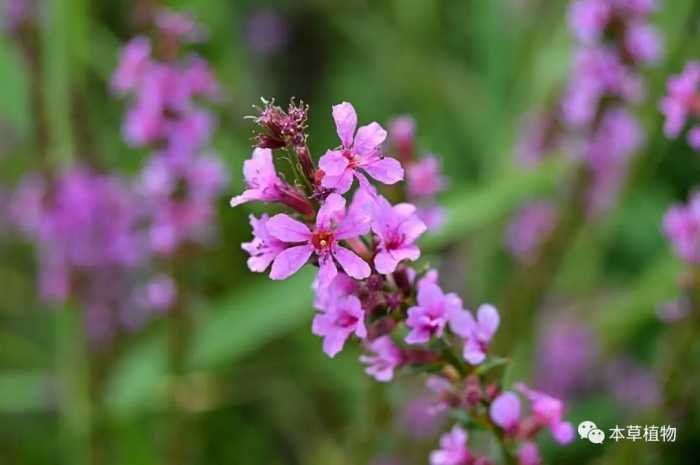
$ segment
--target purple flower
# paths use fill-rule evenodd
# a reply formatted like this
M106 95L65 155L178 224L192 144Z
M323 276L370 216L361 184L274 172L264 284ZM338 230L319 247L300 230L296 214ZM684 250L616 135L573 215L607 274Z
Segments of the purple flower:
M611 50L601 46L582 48L576 54L572 79L568 87L562 103L562 115L564 120L573 127L581 127L587 125L593 121L601 100L605 96L619 97L625 100L638 100L642 92L641 82L638 76L632 74L617 55Z
M378 123L373 122L356 130L357 124L357 116L354 108L350 103L344 102L334 106L332 111L336 126L337 133L341 141L341 149L327 151L325 155L320 158L319 165L324 173L322 183L323 187L332 188L341 194L349 191L355 175L362 184L368 185L367 180L359 171L361 169L375 179L386 184L393 184L403 179L404 173L399 162L393 158L384 156L381 152L381 145L386 138L387 133Z
M572 424L563 420L564 406L562 401L544 393L530 389L522 383L518 383L516 387L522 394L530 400L533 414L536 420L543 426L548 426L553 437L559 444L566 444L570 442L574 439L574 430Z
M420 256L420 250L414 243L417 239L426 229L425 224L417 218L415 206L405 203L392 206L384 197L378 196L375 201L375 206L371 228L379 238L378 251L374 259L375 267L379 273L386 274L394 272L398 264L403 260L416 261Z
M407 186L409 195L418 198L431 197L444 189L445 184L445 180L441 175L440 164L436 156L428 155L417 162L410 164L407 168Z
M167 9L162 9L155 15L155 24L161 32L170 36L178 41L192 43L203 41L205 35L204 31L194 20L190 14L172 11Z
M441 413L450 407L448 400L451 397L455 396L455 388L452 383L443 377L434 375L428 377L426 381L426 386L430 392L432 392L438 399L430 406L429 411L434 415Z
M360 361L367 365L366 373L380 382L387 382L393 379L394 371L403 361L402 352L393 342L390 336L383 336L367 343L367 348L373 355L364 355L360 357Z
M341 351L347 339L353 332L358 337L362 339L367 337L364 321L365 315L358 298L354 296L349 296L339 299L325 312L317 314L313 321L312 332L316 335L324 337L323 348L324 352L330 357L334 357L337 353Z
M320 269L318 276L320 287L327 287L337 275L336 260L347 274L356 279L363 279L369 277L371 271L367 263L350 250L339 245L338 241L353 238L368 233L369 225L364 219L350 213L345 214L345 199L337 194L330 194L318 213L314 230L310 230L305 224L293 219L285 214L277 214L268 221L267 228L271 235L284 242L295 245L288 248L275 258L270 275L271 279L285 279L300 269L314 252L318 257Z
M673 205L666 213L663 220L663 229L667 238L671 243L677 256L683 260L691 264L700 263L700 192L691 195L688 205Z
M690 115L696 117L700 111L700 105L698 95L698 86L700 82L700 62L691 61L686 64L682 74L671 76L667 82L667 95L661 100L660 108L665 117L664 132L667 138L676 138L682 131ZM688 134L690 146L700 151L700 137L697 136L700 131L700 125L694 125Z
M478 308L476 320L468 310L462 310L461 307L453 309L449 315L449 321L452 331L465 339L465 344L463 354L465 360L472 365L477 365L483 362L486 357L488 346L500 323L500 318L496 308L488 304L483 304Z
M136 90L138 86L142 81L151 63L151 44L149 39L145 37L136 37L126 44L123 48L120 54L120 60L117 68L112 76L111 86L113 91L118 94L122 94Z
M144 286L142 306L158 311L164 311L171 307L175 303L177 296L177 291L174 280L170 276L164 275L158 275L153 278Z
M571 28L578 39L585 43L591 43L600 38L611 19L613 11L609 0L578 0L573 2L570 9L569 20Z
M248 188L242 194L232 198L229 204L233 207L252 201L279 202L291 207L303 214L308 215L313 214L313 208L300 192L283 181L278 176L274 165L271 150L264 148L255 148L252 157L244 162L243 172Z
M400 160L406 163L410 162L415 156L415 120L406 114L405 116L400 116L389 122L389 139L391 143L397 151Z
M442 290L435 284L427 282L418 287L417 298L417 305L408 309L408 317L405 323L411 330L404 340L410 344L426 343L434 336L440 337L443 333L446 323L447 325L449 315L462 310L462 301L455 293L444 294Z
M537 446L534 442L529 441L522 444L517 453L518 465L542 465L542 459L540 455L539 450Z
M546 201L534 201L523 206L516 214L506 229L505 240L506 245L511 254L523 263L530 264L537 258L540 247L554 229L557 216L554 205Z
M663 52L662 45L655 28L647 24L631 24L627 30L624 40L625 49L630 56L634 58L636 62L643 63L654 64L659 60Z
M657 405L661 399L660 386L649 368L629 358L619 358L611 362L605 369L605 383L612 393L616 401L623 407L634 412L644 409L652 408Z
M489 413L490 417L495 424L499 426L505 431L512 434L516 431L520 418L520 401L517 396L512 392L506 391L494 399L489 408Z
M466 465L470 462L472 457L467 445L468 433L456 424L450 432L443 435L440 440L440 449L430 453L430 465Z
M252 241L241 244L242 249L249 253L250 257L247 261L248 268L254 272L264 272L279 254L287 248L287 244L277 239L270 234L267 229L268 215L264 214L258 220L254 215L250 215L250 223L252 227L254 236Z

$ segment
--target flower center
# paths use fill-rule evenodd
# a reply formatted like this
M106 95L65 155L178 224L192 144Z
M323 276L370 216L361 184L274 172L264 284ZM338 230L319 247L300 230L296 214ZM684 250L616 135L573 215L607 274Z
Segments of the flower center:
M317 251L323 251L328 250L334 241L334 237L332 232L328 231L324 231L315 231L312 236L311 240L312 244Z
M346 328L354 326L357 323L358 319L354 316L346 312L342 312L338 317L335 323L340 327Z
M343 155L348 161L348 167L352 169L356 168L359 165L360 161L359 156L351 151L351 150L347 149L343 150Z

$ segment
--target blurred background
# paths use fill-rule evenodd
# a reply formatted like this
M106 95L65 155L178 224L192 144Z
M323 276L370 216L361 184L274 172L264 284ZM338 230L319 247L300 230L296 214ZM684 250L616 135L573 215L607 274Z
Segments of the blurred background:
M331 104L352 101L363 123L375 120L383 124L404 113L415 118L419 148L439 155L450 187L439 200L449 213L444 227L424 240L424 260L440 268L445 287L460 293L469 308L486 301L502 304L502 317L529 294L511 283L528 272L504 246L507 226L524 201L558 197L571 179L573 161L562 155L537 170L525 171L512 161L526 116L549 102L567 81L574 47L567 20L569 2L562 0L334 0L256 1L192 0L167 2L169 9L189 12L206 30L206 40L192 47L210 63L223 89L221 101L211 107L219 123L211 146L224 163L230 182L217 201L214 236L186 260L172 263L186 305L177 321L165 313L136 329L119 329L109 343L87 344L79 304L46 304L37 291L38 265L33 245L0 219L0 456L2 464L114 464L195 463L340 465L425 463L447 423L425 413L427 401L421 378L408 376L382 386L364 374L357 347L349 347L333 361L322 353L320 340L310 334L312 269L281 283L248 271L240 244L251 239L248 214L265 210L258 205L229 209L228 198L243 191L242 163L251 153L252 123L244 119L264 95L284 105L293 96L310 105L309 144L316 157L337 141L330 115ZM501 346L514 348L513 379L523 379L565 399L570 421L592 420L608 429L618 425L672 425L679 428L676 443L612 442L596 447L582 440L567 447L542 443L546 464L694 464L700 430L698 388L699 346L684 322L668 324L664 305L678 296L685 269L663 237L660 220L671 203L685 200L700 179L700 157L682 140L666 141L658 108L668 75L678 73L687 60L700 56L700 1L666 0L652 18L663 39L665 54L658 66L645 70L646 98L634 111L645 128L645 144L633 160L626 185L609 211L581 223L567 238L558 261L523 325L503 329ZM5 26L0 44L0 201L6 205L24 175L42 168L38 153L36 99L41 98L50 165L57 169L88 163L127 178L137 175L147 154L124 143L121 128L126 105L111 94L109 84L123 44L145 30L138 13L152 1L39 0L33 64L22 41ZM175 373L168 368L174 351L182 359Z

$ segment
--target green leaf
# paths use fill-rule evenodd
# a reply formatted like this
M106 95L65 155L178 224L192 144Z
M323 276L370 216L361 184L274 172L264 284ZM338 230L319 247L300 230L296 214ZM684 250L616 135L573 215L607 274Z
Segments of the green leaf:
M19 372L6 372L0 374L0 391L2 394L0 397L0 413L6 414L27 413L46 410L51 406L50 389L50 377L43 373Z

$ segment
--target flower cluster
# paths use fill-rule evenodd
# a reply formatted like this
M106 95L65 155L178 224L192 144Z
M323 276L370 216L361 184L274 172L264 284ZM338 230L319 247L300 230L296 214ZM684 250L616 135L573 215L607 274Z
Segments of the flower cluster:
M151 39L139 36L131 40L122 50L118 66L112 77L111 86L115 95L131 97L123 129L125 139L132 147L148 147L154 151L143 172L140 187L152 213L149 236L152 251L164 255L171 255L185 242L201 242L209 233L207 226L214 214L214 201L225 185L226 179L224 168L218 159L207 152L207 145L215 125L214 116L197 102L204 101L216 101L222 94L213 73L204 59L194 54L178 60L178 52L183 44L199 40L203 33L188 16L164 10L155 15L154 20L158 33L155 38L161 57L155 58Z
M687 139L690 146L696 150L700 150L700 126L693 118L697 119L700 115L700 63L696 61L689 61L681 73L670 77L667 82L667 94L660 103L660 108L665 117L664 132L667 138L677 138L686 127L686 123L690 120L692 126L687 133Z
M151 57L151 41L144 37L138 37L127 44L122 51L119 66L112 78L112 89L116 94L133 96L124 127L125 138L132 146L152 148L153 154L135 181L85 167L76 167L61 173L47 173L27 176L10 199L12 223L36 245L40 268L39 285L41 297L55 301L74 299L84 310L87 333L94 342L101 343L112 337L117 328L138 329L154 314L170 309L176 301L177 291L173 278L156 270L155 255L171 255L187 242L200 242L208 237L215 200L224 186L225 172L219 160L204 154L213 125L212 114L195 104L198 99L215 99L220 93L214 76L202 58L192 56L181 62L171 58L182 42L197 40L202 36L199 28L186 16L163 10L153 17L167 61L158 61Z
M499 312L491 305L483 304L473 313L465 308L460 297L439 287L437 270L417 268L414 263L422 256L418 241L428 228L415 204L404 202L392 204L370 180L392 186L404 178L404 169L399 160L386 154L383 147L388 134L376 121L359 127L355 108L346 102L333 106L332 113L340 143L322 156L317 168L307 144L306 124L308 108L293 101L286 111L269 101L254 119L260 130L255 139L257 146L242 170L248 188L230 201L233 207L253 200L287 206L290 212L273 215L249 216L254 238L241 246L249 254L248 265L253 272L268 272L272 280L287 279L308 263L319 269L313 284L315 313L311 332L323 338L323 351L334 358L351 338L361 341L366 351L360 358L370 376L381 382L388 382L403 368L441 373L428 379L429 386L441 399L435 410L450 408L465 409L502 429L510 451L524 438L530 440L538 429L534 425L525 433L506 437L506 429L489 420L488 409L500 388L493 384L486 386L482 373L488 372L489 346L500 324ZM428 157L414 163L414 131L412 121L404 118L392 123L392 144L407 161L408 198L430 198L444 186L435 161ZM441 441L442 449L431 455L433 465L458 465L476 463L466 444L467 433L458 426ZM565 443L560 427L562 406L545 418L539 396L536 411L539 426L550 426ZM290 162L295 180L285 181L275 163L283 160ZM527 391L531 397L545 395ZM276 157L275 150L285 150Z
M578 42L568 82L563 92L555 103L531 116L517 145L516 158L520 164L534 168L547 156L559 151L567 152L580 162L588 179L586 201L590 213L605 211L611 207L626 176L630 159L643 143L643 133L639 123L629 112L629 107L642 99L645 92L640 72L643 67L657 63L662 53L662 46L655 30L648 22L649 15L656 9L655 0L574 0L570 10L570 26Z
M149 265L139 224L144 219L137 198L122 179L116 176L100 174L86 168L73 168L50 182L37 175L28 175L16 190L10 204L11 218L25 236L35 242L39 264L39 291L44 299L61 302L73 296L84 308L88 334L96 343L112 337L115 327L121 325L134 329L142 326L152 311L163 311L171 305L176 295L171 278L150 274L152 280L141 288L134 280L134 275L142 275Z

